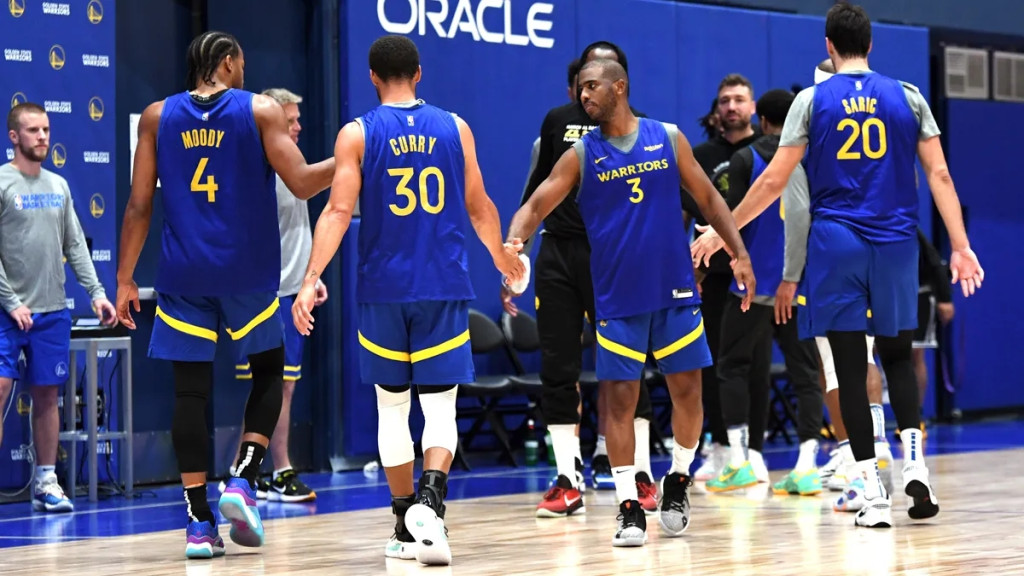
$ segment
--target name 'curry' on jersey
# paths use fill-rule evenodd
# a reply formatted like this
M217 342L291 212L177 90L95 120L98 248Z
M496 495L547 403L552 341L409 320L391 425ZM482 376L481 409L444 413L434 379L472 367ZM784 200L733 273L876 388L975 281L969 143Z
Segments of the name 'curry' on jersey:
M469 278L465 231L468 220L465 204L465 159L458 127L451 113L417 100L407 105L381 105L356 120L363 126L365 140L360 199L361 222L358 242L359 254L357 300L363 303L469 300L476 298Z
M591 246L591 261L596 313L599 320L631 316L673 307L695 305L700 301L695 284L682 212L679 169L676 160L676 141L661 122L640 117L636 140L626 152L605 138L599 128L585 135L581 141L585 153L581 159L582 176L577 200Z
M915 182L915 162L920 124L909 104L904 85L898 81L873 72L838 74L815 86L809 129L807 164L812 216L845 223L871 242L891 242L915 238L918 219L918 195Z
M158 292L179 295L204 296L258 292L277 292L280 280L280 243L274 173L266 159L252 107L253 93L230 88L210 102L200 102L185 92L165 99L157 136L157 170L160 183L164 216L161 259L155 286Z

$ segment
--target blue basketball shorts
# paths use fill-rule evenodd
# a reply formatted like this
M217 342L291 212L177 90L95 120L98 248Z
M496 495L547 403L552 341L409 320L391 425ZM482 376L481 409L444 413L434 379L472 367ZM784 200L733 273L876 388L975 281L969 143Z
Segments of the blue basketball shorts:
M476 380L469 334L469 301L423 301L404 303L359 303L358 338L360 349L360 372L363 383L396 386L407 385L441 385L464 384Z
M680 306L628 317L600 320L597 326L597 340L596 369L598 380L636 380L641 377L649 349L652 353L661 373L668 374L697 370L712 364L711 354L707 343L700 306Z
M285 354L284 381L298 381L301 377L301 367L304 350L305 337L295 329L291 316L295 295L279 297L280 304L278 312L283 325L284 350ZM246 356L239 355L236 361L235 370L236 379L251 379L252 377L249 361Z
M899 331L916 329L918 309L918 240L914 238L891 243L871 243L845 225L831 220L814 220L809 235L806 267L801 293L806 297L806 307L801 312L800 337L804 339L817 336L826 336L828 331L862 331L872 335L895 337Z
M198 362L213 361L221 327L235 346L235 356L244 357L282 346L284 327L279 311L280 303L275 292L267 292L215 297L180 296L163 294L158 295L156 314L148 356L157 359Z
M23 378L29 383L35 385L59 385L64 383L69 375L71 320L70 310L65 309L57 311L32 314L33 326L28 332L22 331L12 317L4 311L0 311L0 377L14 379ZM25 355L26 365L24 375L19 368L19 359L23 351Z

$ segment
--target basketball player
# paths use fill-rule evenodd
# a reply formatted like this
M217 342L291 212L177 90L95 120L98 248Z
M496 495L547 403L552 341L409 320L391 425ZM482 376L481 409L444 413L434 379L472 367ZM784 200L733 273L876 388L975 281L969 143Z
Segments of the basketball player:
M289 134L285 110L271 98L243 91L244 54L235 37L211 30L193 39L188 51L188 90L147 106L140 121L132 191L124 217L118 273L118 316L127 327L135 329L129 306L139 312L138 289L132 277L149 228L156 183L161 180L164 221L160 267L155 285L158 297L149 356L172 361L176 396L172 437L183 484L188 513L186 558L209 558L225 552L206 494L209 441L205 414L212 384L213 361L220 332L225 329L240 355L248 357L252 373L252 387L245 409L244 431L239 456L219 502L219 510L232 524L230 539L242 546L261 547L265 534L254 498L259 469L281 411L284 360L283 323L279 315L280 257L275 171L295 197L306 200L328 186L334 166L333 159L309 166Z
M50 124L44 107L26 101L13 107L7 115L8 136L14 150L14 160L0 167L0 306L4 307L0 315L0 440L2 436L4 411L15 379L31 384L32 436L36 457L32 509L43 512L72 512L73 504L63 491L54 472L57 459L59 430L58 391L67 380L72 320L66 304L64 258L69 263L79 282L88 291L94 312L107 325L116 325L116 315L97 277L82 229L75 212L67 180L41 166L49 154ZM24 352L27 361L24 373L19 370L19 357Z
M686 235L681 216L680 183L692 192L703 213L722 228L738 259L732 264L738 281L754 292L755 286L750 261L724 202L693 157L691 147L676 126L634 116L628 104L628 78L621 64L612 60L596 60L585 64L580 73L581 103L588 115L599 124L560 158L554 169L512 220L508 236L511 242L532 234L540 222L578 186L576 201L589 239L597 322L597 377L609 382L610 392L607 442L619 504L618 527L613 538L613 546L642 546L646 541L646 518L639 504L634 468L634 412L638 399L639 382L649 347L665 375L673 403L674 450L672 468L662 481L661 526L670 537L682 534L689 524L688 488L691 483L690 469L703 424L700 369L711 362L699 306L699 298L686 248Z
M903 474L904 490L913 501L908 511L912 519L930 518L939 511L922 453L919 406L912 364L912 342L916 319L918 245L916 237L918 202L914 181L913 153L918 153L952 244L951 268L966 297L978 290L984 274L966 236L958 200L937 135L939 131L926 101L914 87L870 71L866 57L871 47L871 23L863 8L840 2L829 10L826 21L826 46L838 72L832 78L799 94L786 121L779 152L735 212L736 221L743 225L777 199L790 173L808 151L807 167L811 189L812 218L804 282L808 313L800 315L802 336L827 336L833 353L841 400L840 405L855 460L855 475L864 480L866 501L854 520L858 526L891 527L891 498L880 482L872 438L872 424L866 391L865 333L875 333L878 351L889 380L890 399L900 427L905 456ZM692 247L694 257L702 259L722 246L720 237L707 234Z
M416 99L416 85L421 77L417 46L404 36L379 37L369 49L370 77L382 104L342 128L335 147L337 165L328 205L318 220L305 279L292 310L294 326L305 335L312 330L315 283L336 252L349 225L356 202L362 195L358 282L360 362L362 381L375 385L378 410L378 446L392 496L392 509L396 517L395 533L385 547L386 556L445 566L452 561L444 523L448 473L457 444L456 401L458 384L475 380L468 328L469 301L475 298L468 273L468 256L462 223L467 215L500 272L516 283L525 270L517 255L522 246L502 245L498 212L485 191L471 131L461 118ZM417 491L413 484L414 449L408 423L411 401L411 383L416 385L425 422L422 440L424 463Z
M290 325L290 310L301 284L310 253L312 236L307 201L298 198L289 191L279 175L275 179L282 262L278 295L280 302L279 313L284 321L284 351L285 355L281 412L269 446L275 468L272 480L257 479L256 498L284 502L308 502L316 499L316 493L303 482L292 468L288 451L290 424L290 410L295 387L301 376L301 364L303 356L304 338ZM302 97L284 88L272 88L261 92L283 106L288 124L289 135L296 144L301 130L299 105ZM241 356L236 362L236 379L252 379L252 374L247 358ZM328 292L322 281L316 284L317 299L314 303L318 306L327 300ZM226 482L221 482L221 492L226 488Z

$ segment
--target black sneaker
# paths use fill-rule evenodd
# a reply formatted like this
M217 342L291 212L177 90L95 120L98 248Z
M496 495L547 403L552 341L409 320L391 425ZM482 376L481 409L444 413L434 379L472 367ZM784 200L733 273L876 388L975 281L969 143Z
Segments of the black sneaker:
M613 539L613 547L637 547L642 546L647 542L646 527L646 518L638 500L628 500L620 504L618 517L618 527Z
M290 469L277 476L269 485L267 496L268 501L276 501L289 503L314 501L317 498L315 492L299 479L297 473Z
M597 455L593 457L591 464L591 477L594 488L598 490L614 490L615 486L610 463L607 455Z
M263 478L257 479L256 494L257 499L263 500L267 500L270 491L272 490L270 482Z
M662 480L659 523L664 534L673 537L679 536L685 532L688 526L690 518L690 504L688 498L688 489L692 483L691 477L677 473L667 474Z

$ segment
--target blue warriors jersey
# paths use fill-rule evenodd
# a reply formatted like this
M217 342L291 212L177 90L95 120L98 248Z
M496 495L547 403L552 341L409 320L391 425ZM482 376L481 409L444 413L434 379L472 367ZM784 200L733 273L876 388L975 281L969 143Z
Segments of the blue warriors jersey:
M469 278L465 231L467 220L465 201L465 160L458 127L451 113L419 101L410 107L382 105L360 117L365 139L360 206L362 220L358 243L359 254L357 300L362 303L395 303L431 300L470 300L475 298Z
M266 159L252 108L253 93L231 89L210 103L198 103L186 92L165 99L157 137L157 171L160 182L164 218L161 259L155 286L158 292L186 296L217 296L278 290L280 280L280 244L274 174Z
M756 283L756 295L773 297L782 279L784 260L785 238L784 215L781 198L778 198L757 217L740 230L741 236L750 256ZM751 147L753 162L750 181L751 186L767 167L767 163L755 149ZM737 282L734 278L730 289L734 292L740 292Z
M582 178L577 200L591 246L591 264L597 317L602 320L636 315L672 307L699 304L682 212L679 172L674 152L675 147L662 123L640 117L637 140L630 151L624 153L606 140L599 128L583 136Z
M812 112L809 126L808 165L812 218L830 219L847 225L869 241L883 243L915 238L918 219L918 196L915 183L914 162L916 157L920 126L908 102L903 85L898 81L873 72L838 74L815 87Z

